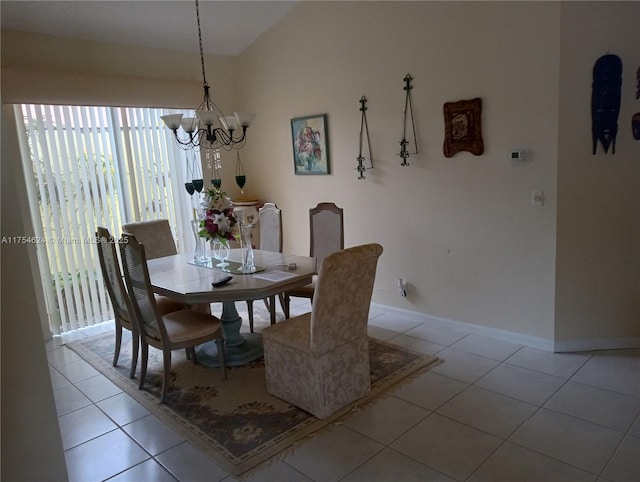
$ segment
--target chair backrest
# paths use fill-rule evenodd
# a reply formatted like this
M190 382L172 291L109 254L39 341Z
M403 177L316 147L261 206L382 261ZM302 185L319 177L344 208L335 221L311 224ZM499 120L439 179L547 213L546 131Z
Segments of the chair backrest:
M152 259L177 254L177 250L174 237L169 223L167 219L154 220L130 223L122 225L123 231L134 235L140 244L144 245L147 259Z
M367 335L368 316L378 260L383 250L381 245L373 243L350 248L331 254L324 258L317 277L311 315L311 331L310 350L315 353L324 353L339 345Z
M260 250L271 251L281 253L283 248L282 221L281 210L273 203L265 203L259 210Z
M324 202L319 204L314 208L310 209L309 213L310 217L310 256L316 259L319 268L324 258L328 255L344 248L344 234L343 209L338 207L334 203Z
M124 232L119 243L125 281L142 337L151 337L164 340L168 339L162 317L158 312L149 277L145 247L139 243L134 235Z
M99 260L103 279L116 317L128 323L132 323L134 319L132 316L130 301L123 282L120 264L118 258L115 239L113 238L107 228L101 227L97 227L96 236Z

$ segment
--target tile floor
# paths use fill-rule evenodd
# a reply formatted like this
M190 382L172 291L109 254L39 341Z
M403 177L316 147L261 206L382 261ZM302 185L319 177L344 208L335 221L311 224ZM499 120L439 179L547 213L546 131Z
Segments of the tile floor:
M628 482L640 480L640 349L568 354L555 354L455 330L442 325L372 307L370 318L370 335L439 357L445 362L403 385L385 398L300 445L281 460L258 469L245 480L256 481L367 481L523 481L544 482L599 481ZM48 358L70 481L159 481L237 481L176 434L66 347L48 342ZM305 304L295 305L297 313L309 309Z

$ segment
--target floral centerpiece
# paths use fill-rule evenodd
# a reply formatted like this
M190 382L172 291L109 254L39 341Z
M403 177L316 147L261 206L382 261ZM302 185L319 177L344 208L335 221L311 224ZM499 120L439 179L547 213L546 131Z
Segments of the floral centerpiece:
M217 240L226 246L229 241L236 238L234 227L238 222L233 212L232 202L225 192L216 187L205 190L204 197L201 207L203 208L204 214L200 221L198 234L199 236L211 241Z

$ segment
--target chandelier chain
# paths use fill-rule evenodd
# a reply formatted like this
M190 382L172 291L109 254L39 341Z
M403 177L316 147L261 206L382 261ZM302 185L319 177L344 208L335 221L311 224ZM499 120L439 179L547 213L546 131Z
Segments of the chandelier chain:
M213 101L210 94L210 87L207 82L206 77L199 5L199 1L195 0L199 47L203 84L203 101L195 110L195 117L186 117L181 114L168 114L161 117L166 126L173 131L176 142L181 149L199 151L201 147L208 149L216 149L221 148L227 150L242 148L246 141L246 132L255 114L234 112L234 116L225 116L223 112ZM179 136L178 129L186 133L186 137Z
M197 27L198 31L199 47L200 56L202 72L203 79L203 83L206 85L207 84L205 70L204 58L202 38L201 31L200 21L199 6L198 0L195 1L196 7Z

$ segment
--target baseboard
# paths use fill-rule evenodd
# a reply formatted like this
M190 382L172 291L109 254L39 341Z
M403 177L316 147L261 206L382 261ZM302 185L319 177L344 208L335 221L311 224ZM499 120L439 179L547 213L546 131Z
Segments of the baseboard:
M569 340L557 342L556 341L515 332L445 318L421 313L387 305L372 303L375 307L388 312L395 312L424 321L434 322L452 328L478 335L487 336L507 342L521 345L541 350L553 352L575 352L599 350L636 348L640 347L640 338L634 337L626 338L604 339Z
M575 352L599 350L625 349L634 348L640 348L640 338L634 337L629 338L616 338L594 339L574 340L558 341L554 342L554 352Z

